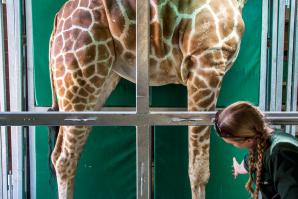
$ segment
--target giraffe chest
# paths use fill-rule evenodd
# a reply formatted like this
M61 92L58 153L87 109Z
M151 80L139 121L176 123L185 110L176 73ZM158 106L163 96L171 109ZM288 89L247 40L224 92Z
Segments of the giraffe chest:
M149 77L149 84L152 86L159 86L172 83L177 84L181 83L180 72L180 67L182 59L182 56L178 49L174 49L175 52L168 55L169 56L164 56L160 58L157 58L150 53L149 58L150 56L148 69ZM128 58L124 58L120 56L116 58L116 62L113 66L112 70L122 77L132 82L136 83L136 60L134 56Z

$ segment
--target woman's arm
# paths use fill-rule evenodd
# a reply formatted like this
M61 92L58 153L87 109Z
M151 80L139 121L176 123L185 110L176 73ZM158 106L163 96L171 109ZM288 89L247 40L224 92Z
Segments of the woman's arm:
M272 176L274 185L281 198L282 199L298 199L298 148L292 144L286 143L281 143L276 145L273 150L270 156L270 162L269 171Z

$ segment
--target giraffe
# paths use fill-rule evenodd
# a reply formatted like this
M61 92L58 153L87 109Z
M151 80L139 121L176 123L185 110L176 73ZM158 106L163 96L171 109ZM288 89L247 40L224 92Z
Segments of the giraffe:
M68 0L55 16L54 26L50 41L50 73L52 89L52 108L67 112L82 111L96 111L100 109L121 78L124 78L132 82L136 81L135 73L136 25L136 7L135 0ZM159 86L167 84L181 84L187 87L188 95L188 111L210 111L215 110L216 103L223 78L234 62L238 54L244 29L244 23L241 15L245 0L150 0L150 33L149 82L150 86ZM60 126L56 143L51 156L51 160L56 172L59 196L60 199L73 199L73 186L78 161L91 128L86 126ZM188 138L189 142L189 176L193 199L205 199L205 187L209 178L209 152L210 126L190 126Z

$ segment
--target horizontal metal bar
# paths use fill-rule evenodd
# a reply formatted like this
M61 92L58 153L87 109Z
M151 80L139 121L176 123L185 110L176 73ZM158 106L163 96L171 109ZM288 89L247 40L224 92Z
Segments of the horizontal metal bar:
M151 112L147 114L138 114L135 112L104 112L48 112L44 113L28 112L4 112L0 113L0 126L26 126L45 125L49 126L58 125L76 125L99 126L131 126L154 125L212 125L215 112L169 112L171 111L163 112ZM273 124L298 124L298 112L265 112L267 120Z

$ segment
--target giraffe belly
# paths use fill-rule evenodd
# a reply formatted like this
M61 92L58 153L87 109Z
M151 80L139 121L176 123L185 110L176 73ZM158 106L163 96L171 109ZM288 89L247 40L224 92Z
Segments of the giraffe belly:
M152 86L160 86L168 84L183 84L180 78L179 79L179 74L178 72L180 67L176 67L172 65L168 65L162 69L159 68L154 65L150 64L149 67L149 85ZM135 61L132 62L134 63L128 63L125 61L117 61L114 65L112 69L113 71L123 78L131 82L136 83L136 74Z

